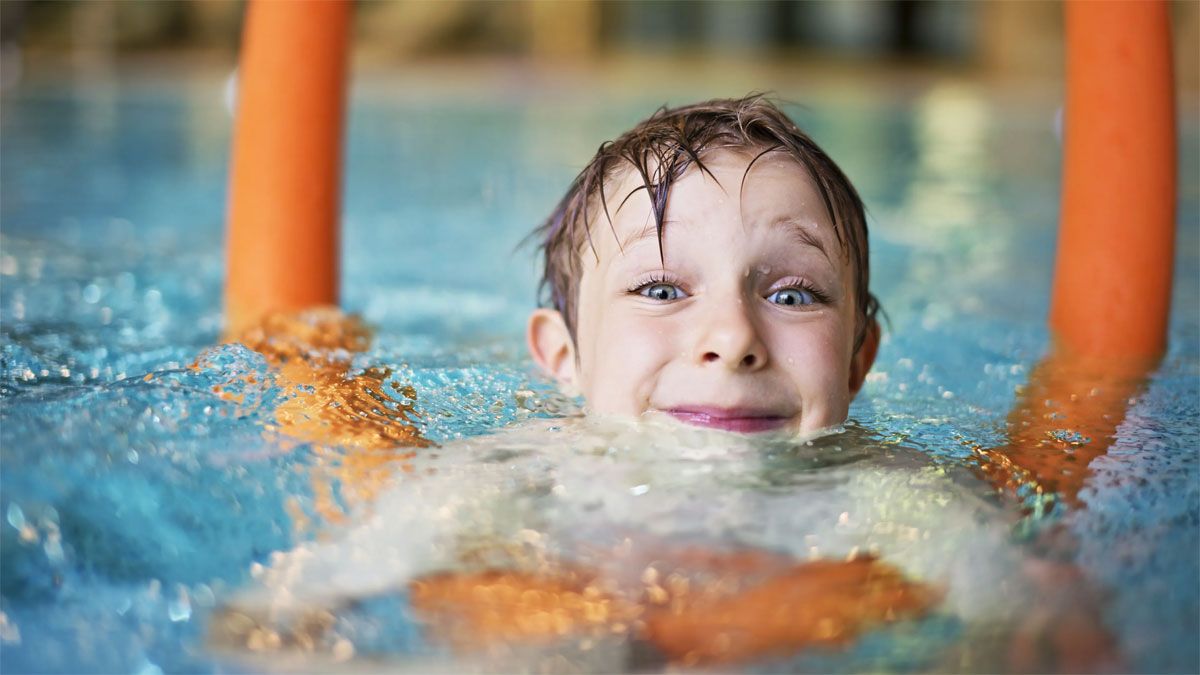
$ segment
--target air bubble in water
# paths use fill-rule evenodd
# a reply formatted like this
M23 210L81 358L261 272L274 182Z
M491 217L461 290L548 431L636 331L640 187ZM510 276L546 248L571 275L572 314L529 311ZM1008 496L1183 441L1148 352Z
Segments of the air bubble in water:
M168 616L172 622L178 622L190 620L192 612L191 605L186 588L180 586L176 598L168 604Z
M163 670L156 664L148 660L145 660L140 668L136 671L136 675L163 675Z
M60 563L64 557L64 553L61 542L61 538L58 532L54 530L46 539L43 545L44 551L49 561L53 563Z
M15 503L10 503L6 515L8 523L14 528L19 531L23 529L26 523L23 511L19 505Z

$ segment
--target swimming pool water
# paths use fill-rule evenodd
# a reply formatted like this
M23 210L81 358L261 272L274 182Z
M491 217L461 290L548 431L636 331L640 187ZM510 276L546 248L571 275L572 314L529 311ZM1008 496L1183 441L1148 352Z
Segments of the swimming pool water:
M0 670L66 672L216 671L265 664L211 649L208 631L214 613L308 553L387 586L423 555L415 524L441 522L412 502L417 491L431 504L452 503L454 490L435 480L407 483L399 464L375 503L361 504L335 478L331 489L342 520L322 511L315 476L332 461L327 451L263 434L284 396L262 357L236 345L216 347L221 325L222 230L229 126L217 86L200 81L173 85L27 86L0 99L0 471ZM1057 215L1059 154L1051 105L1009 102L980 88L961 84L822 100L819 92L782 92L808 104L789 109L860 187L871 217L872 283L890 322L874 371L851 411L850 448L912 448L946 467L963 466L972 446L1001 444L1006 415L1048 343L1045 324ZM425 435L438 443L488 434L530 417L552 417L571 408L533 375L520 335L535 294L534 252L517 248L597 146L666 101L649 95L580 100L538 95L465 101L361 89L351 109L344 211L344 307L360 313L377 331L371 350L354 358L355 367L387 366L389 392L413 385ZM1094 460L1081 507L1051 513L1079 539L1072 561L1106 594L1102 622L1114 631L1130 671L1200 671L1200 354L1200 163L1194 110L1182 117L1178 250L1169 353L1129 412L1106 456ZM551 507L521 480L552 474L562 486L586 486L598 476L602 522L644 521L665 536L689 534L801 553L826 515L813 496L876 474L805 461L803 453L703 455L707 440L654 451L623 438L604 465L579 448L523 448L498 469L488 455L415 459L463 481L492 475L454 521L465 525L496 503L562 532L579 525L601 539L607 532L570 499ZM948 664L941 655L972 639L969 625L943 612L902 629L870 633L847 651L821 651L756 667L815 671L996 669L999 663ZM912 551L910 565L965 576L978 563L980 590L1021 542L1017 535L956 549L967 525L920 510L937 491L916 478L878 489L935 540ZM403 594L373 593L337 616L359 653L400 668L449 668L415 623ZM380 534L411 537L410 544L382 550L351 545ZM391 571L372 576L371 554L393 556ZM322 579L302 576L292 590L321 589ZM1011 525L1000 516L980 529L1008 534ZM694 523L711 515L725 525L698 531Z

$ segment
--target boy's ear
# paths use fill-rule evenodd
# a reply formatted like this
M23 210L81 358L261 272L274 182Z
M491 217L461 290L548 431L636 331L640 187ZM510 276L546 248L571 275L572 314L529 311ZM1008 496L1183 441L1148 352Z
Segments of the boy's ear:
M876 357L881 337L881 330L877 321L871 320L868 326L862 343L852 358L851 362L849 387L851 396L855 396L861 388L870 369Z
M577 391L575 350L572 338L561 313L555 310L540 308L531 313L527 328L527 345L533 359L545 373L555 379L561 389L569 395L575 395Z

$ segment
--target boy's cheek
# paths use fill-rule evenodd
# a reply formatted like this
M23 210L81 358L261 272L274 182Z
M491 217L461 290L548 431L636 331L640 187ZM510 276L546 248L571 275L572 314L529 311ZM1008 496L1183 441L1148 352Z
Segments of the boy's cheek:
M656 376L670 351L668 331L635 322L609 321L581 353L580 376L582 392L590 407L597 412L619 414L642 414L652 392Z
M804 412L804 426L806 430L842 423L851 398L849 390L850 368L850 348L840 330L831 329L805 334L794 334L783 337L782 353L776 357L801 395Z

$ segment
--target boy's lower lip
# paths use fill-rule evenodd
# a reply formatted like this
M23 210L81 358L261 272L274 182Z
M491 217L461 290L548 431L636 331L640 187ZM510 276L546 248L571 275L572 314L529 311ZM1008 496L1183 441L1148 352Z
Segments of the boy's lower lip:
M759 415L737 411L728 411L712 409L669 409L663 411L678 420L691 425L744 433L751 433L775 430L784 426L790 421L789 417L765 415Z

